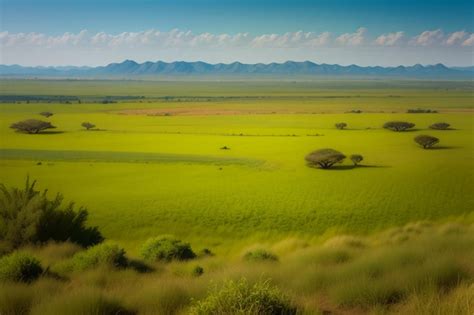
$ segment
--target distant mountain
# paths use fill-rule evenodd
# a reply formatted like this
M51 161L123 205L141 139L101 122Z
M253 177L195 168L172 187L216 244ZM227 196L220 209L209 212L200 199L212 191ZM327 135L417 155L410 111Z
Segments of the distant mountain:
M0 76L9 76L72 77L125 77L148 76L175 76L198 75L235 76L333 76L360 77L382 77L442 79L455 78L472 79L474 75L474 67L456 68L449 68L441 64L423 66L419 64L411 66L384 67L378 66L363 67L355 65L343 66L339 65L319 64L308 61L301 62L289 61L283 63L255 64L245 64L238 62L227 64L211 64L203 62L188 62L180 61L168 63L162 61L138 63L132 60L126 60L120 63L112 63L105 66L93 67L25 67L18 65L0 65Z

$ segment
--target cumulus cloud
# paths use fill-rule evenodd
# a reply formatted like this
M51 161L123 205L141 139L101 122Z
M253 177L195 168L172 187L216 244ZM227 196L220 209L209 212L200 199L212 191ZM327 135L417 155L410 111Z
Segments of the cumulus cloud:
M468 38L462 42L462 46L465 46L470 47L474 46L474 34L470 34Z
M455 45L461 43L466 36L468 34L464 31L458 31L450 34L445 41L445 44L449 46Z
M404 32L400 31L399 32L393 33L383 34L376 38L374 42L376 44L382 46L393 46L399 43L402 39L404 35Z
M320 46L328 44L330 36L329 32L325 32L320 34L309 32L298 31L296 32L288 32L284 34L264 34L256 37L252 39L251 44L252 47L282 48L301 47L313 47Z
M411 44L422 46L429 46L435 44L441 43L443 36L444 38L443 32L439 29L435 30L429 31L425 31L420 34L416 36L411 40Z
M363 27L361 27L354 33L347 33L343 34L336 38L336 42L342 45L347 45L354 46L361 45L364 41L364 36L367 31L367 29Z

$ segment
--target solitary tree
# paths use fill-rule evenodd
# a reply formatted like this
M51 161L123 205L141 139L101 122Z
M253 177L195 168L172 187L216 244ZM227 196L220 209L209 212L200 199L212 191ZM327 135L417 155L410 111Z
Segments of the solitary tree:
M404 131L408 129L412 128L416 125L414 124L409 122L397 121L392 121L385 123L383 126L383 128L388 129L399 132L400 131Z
M435 137L427 135L419 135L414 138L415 142L422 146L425 149L431 148L431 147L439 142L439 139Z
M30 119L18 122L11 125L10 128L14 129L20 132L23 132L31 134L37 134L44 130L56 128L56 127L52 125L50 124L52 123L34 119Z
M84 122L80 125L83 127L87 129L88 130L93 129L91 128L95 128L95 125L89 122Z
M54 113L47 111L43 111L45 112L41 112L40 115L45 117L48 118L54 115L52 114Z
M354 154L350 156L350 158L354 165L356 166L363 160L363 156L358 154Z
M345 155L340 152L333 149L321 149L312 152L305 157L306 161L313 166L318 166L324 169L327 169L331 167L336 163L340 163L345 159Z
M449 123L441 122L437 122L439 123L435 123L430 126L431 129L440 130L447 130L450 126L450 124Z
M338 122L340 123L336 123L335 126L337 129L342 130L346 127L347 127L347 124L343 122Z

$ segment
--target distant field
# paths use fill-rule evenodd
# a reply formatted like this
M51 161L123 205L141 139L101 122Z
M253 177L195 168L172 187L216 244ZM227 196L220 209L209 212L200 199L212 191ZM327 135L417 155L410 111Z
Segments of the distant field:
M25 102L0 104L0 182L20 186L27 175L38 180L40 187L64 193L66 198L88 207L93 225L98 225L107 238L118 240L132 250L146 238L160 234L169 234L223 251L248 239L281 238L293 235L308 238L340 231L363 233L422 219L442 220L448 217L470 215L474 207L474 167L473 83L467 82L380 81L250 82L173 82L1 80L1 95L62 95L77 96L83 101L69 104ZM351 168L348 160L340 169L323 170L306 167L304 156L311 151L328 146L346 154L359 153L365 157L363 167ZM11 123L28 118L42 118L37 114L46 109L56 114L48 120L57 126L56 133L35 135L19 134L8 128ZM380 127L388 120L406 120L416 124L415 130L401 133L384 130ZM413 136L428 133L442 140L437 149L423 150L414 143ZM104 96L145 96L141 100L127 100L109 104L93 103ZM427 127L438 120L450 123L455 130L433 131ZM438 114L406 114L408 108L427 108L438 110ZM94 122L100 130L84 132L79 125L84 121ZM348 123L348 130L335 130L334 123L342 121ZM353 110L362 110L361 114L346 113ZM231 150L220 150L225 145Z

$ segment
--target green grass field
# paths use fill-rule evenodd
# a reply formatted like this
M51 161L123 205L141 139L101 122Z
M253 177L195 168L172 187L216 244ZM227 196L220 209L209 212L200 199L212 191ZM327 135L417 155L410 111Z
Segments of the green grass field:
M277 240L293 236L309 239L338 232L365 233L418 220L435 220L472 215L474 203L473 136L473 86L471 82L376 81L239 82L43 81L39 80L1 81L1 95L74 95L84 99L83 104L34 103L0 104L0 182L10 185L21 185L27 176L38 180L39 187L63 193L67 199L86 206L90 213L90 224L98 226L107 238L119 241L130 251L150 236L169 234L223 252L249 242L272 239ZM363 166L351 169L349 160L334 170L307 168L304 157L309 151L327 147L334 148L348 155L358 153L364 156ZM55 114L49 119L57 128L52 133L35 135L17 133L8 128L11 123L27 118L42 118L37 114L47 109ZM92 103L89 99L113 95L145 96L144 100L109 104ZM417 124L414 131L399 133L380 128L388 120L405 120ZM423 150L412 140L416 135L426 133L441 139L436 149ZM429 125L439 121L449 122L455 130L437 131L428 129ZM436 114L405 114L407 108L428 108L441 111ZM100 130L86 131L79 125L84 121L94 122ZM348 130L336 130L334 124L341 121L348 123ZM363 110L361 114L345 113L355 109ZM219 150L225 145L231 150Z

